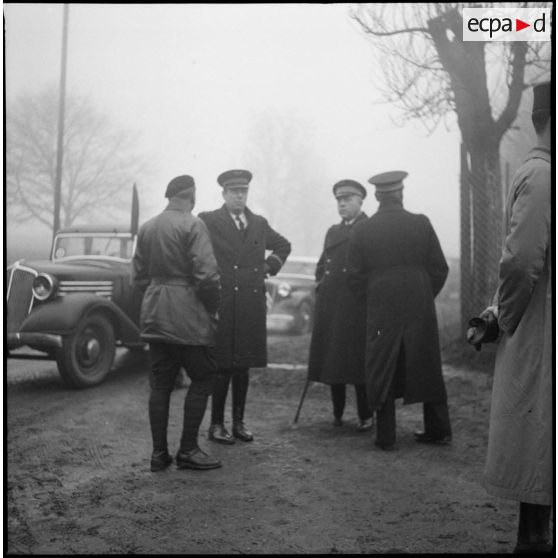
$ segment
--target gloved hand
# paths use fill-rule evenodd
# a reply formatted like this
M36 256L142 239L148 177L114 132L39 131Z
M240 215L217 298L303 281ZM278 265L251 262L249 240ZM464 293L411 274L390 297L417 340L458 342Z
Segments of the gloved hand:
M472 318L469 322L469 328L466 334L468 343L474 346L477 351L480 351L482 343L496 342L500 334L497 318L498 312L497 306L489 306L483 311L479 317Z

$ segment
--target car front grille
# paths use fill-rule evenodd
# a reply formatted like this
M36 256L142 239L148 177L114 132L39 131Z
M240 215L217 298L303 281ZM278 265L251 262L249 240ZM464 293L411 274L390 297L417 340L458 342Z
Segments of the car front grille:
M19 331L21 324L32 308L34 298L32 292L32 283L37 274L34 270L22 267L15 267L12 271L7 284L7 332L14 332Z

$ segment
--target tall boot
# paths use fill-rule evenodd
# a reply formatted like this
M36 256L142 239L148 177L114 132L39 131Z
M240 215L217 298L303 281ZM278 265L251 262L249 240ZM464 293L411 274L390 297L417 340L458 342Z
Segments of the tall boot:
M211 423L208 434L208 439L217 443L230 444L234 444L235 440L230 433L224 426L224 413L228 389L231 377L231 373L219 371L215 376L214 385L212 396Z
M153 452L151 458L151 471L155 472L164 470L169 466L172 460L168 452L167 439L167 432L169 409L169 405L170 391L152 389L149 399L149 416L153 447Z
M552 553L553 548L550 539L550 521L551 505L545 505L529 504L524 502L520 502L517 543L513 553L526 553L531 554L548 553Z
M233 436L245 442L253 441L253 436L251 432L247 430L244 424L244 413L249 381L249 374L248 369L244 369L235 372L232 377L233 428Z

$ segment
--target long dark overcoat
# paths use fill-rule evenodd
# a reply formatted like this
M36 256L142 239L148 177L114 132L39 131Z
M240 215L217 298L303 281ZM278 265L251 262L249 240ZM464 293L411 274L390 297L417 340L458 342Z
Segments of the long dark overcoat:
M441 360L434 298L442 288L448 273L448 267L435 232L427 216L407 212L398 201L380 205L376 214L355 227L351 238L348 259L348 279L350 287L361 302L367 305L366 361L365 365L367 394L374 411L382 406L397 368L400 349L404 351L404 366L398 371L405 384L394 396L404 398L404 403L445 401L447 396L441 370Z
M266 366L267 362L265 263L269 265L271 275L275 275L282 266L291 250L290 242L272 229L265 218L255 214L246 207L245 212L248 224L244 232L239 231L224 204L221 208L210 212L203 212L198 215L208 227L220 272L222 286L216 349L219 368L245 368ZM266 259L266 250L273 252Z
M351 232L356 224L367 219L365 214L361 213L352 225L338 224L331 226L326 234L323 251L316 267L317 289L314 324L310 348L308 374L309 380L327 383L364 384L364 369L366 314L366 307L358 302L349 290L346 263Z

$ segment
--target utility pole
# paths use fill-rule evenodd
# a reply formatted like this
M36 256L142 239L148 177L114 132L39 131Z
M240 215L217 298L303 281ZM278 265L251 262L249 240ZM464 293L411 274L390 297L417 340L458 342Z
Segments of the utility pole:
M54 211L53 234L55 234L60 227L61 186L62 180L63 158L64 122L65 106L66 72L67 60L68 25L69 13L69 5L64 3L63 20L63 37L62 42L61 65L60 88L58 123L57 154L55 183L54 194Z

